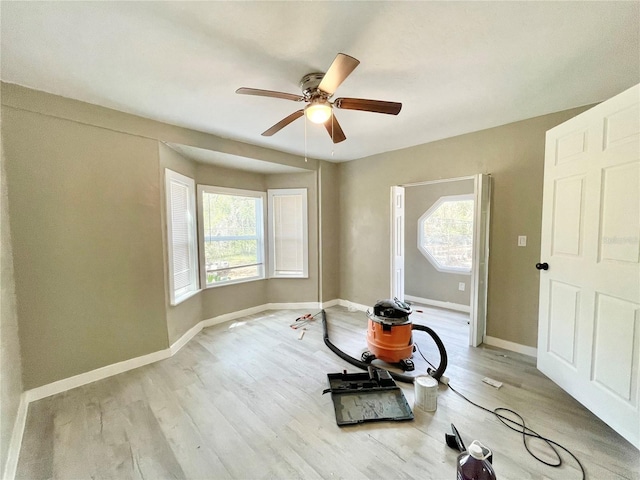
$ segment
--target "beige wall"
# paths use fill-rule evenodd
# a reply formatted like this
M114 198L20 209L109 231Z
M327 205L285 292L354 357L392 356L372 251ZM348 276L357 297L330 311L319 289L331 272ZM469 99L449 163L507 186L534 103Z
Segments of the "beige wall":
M212 165L202 164L197 164L196 175L195 179L197 184L251 190L265 192L267 188L265 175L257 173L226 168Z
M321 274L321 294L320 301L325 302L340 298L340 257L339 253L340 239L340 208L339 185L339 165L322 161L318 170L320 194L320 242L321 248L319 249Z
M15 276L24 384L27 389L168 347L164 305L164 277L157 144L151 140L5 106L2 111L3 138L6 156L11 230L13 237Z
M454 182L447 182L409 187L405 189L405 294L426 299L457 304L466 306L470 306L470 285L471 275L438 271L420 251L417 246L418 226L418 220L442 196L469 194L474 194L474 180L463 180ZM466 283L465 291L460 291L458 287L460 282Z
M0 235L0 288L1 292L0 299L0 420L0 477L5 471L9 446L23 389L22 382L22 373L16 304L12 248L9 222L8 201L5 170L4 149L0 143L0 175L1 187L0 208L1 212Z
M389 297L390 291L390 187L394 185L488 173L493 176L493 187L490 234L487 335L528 346L535 346L537 341L538 295L539 272L533 267L539 259L545 131L584 111L587 106L413 147L340 164L341 240L340 250L341 266L341 297L359 303L371 306L377 299ZM527 248L517 247L517 235L528 235Z

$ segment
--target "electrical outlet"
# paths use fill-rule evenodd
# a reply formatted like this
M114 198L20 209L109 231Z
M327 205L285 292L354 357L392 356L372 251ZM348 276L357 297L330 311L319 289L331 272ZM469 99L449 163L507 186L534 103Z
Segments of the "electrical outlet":
M518 236L518 246L521 247L525 247L527 244L527 237L525 236Z
M463 282L459 282L459 287L458 287L460 291L465 291L466 284Z

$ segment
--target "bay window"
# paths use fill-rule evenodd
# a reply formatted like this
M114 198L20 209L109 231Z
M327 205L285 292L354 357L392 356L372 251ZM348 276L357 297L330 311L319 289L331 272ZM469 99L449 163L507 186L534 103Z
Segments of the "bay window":
M307 189L277 189L266 192L202 185L195 187L194 180L166 168L166 199L170 303L174 306L203 288L220 286L269 278L308 278L308 230Z

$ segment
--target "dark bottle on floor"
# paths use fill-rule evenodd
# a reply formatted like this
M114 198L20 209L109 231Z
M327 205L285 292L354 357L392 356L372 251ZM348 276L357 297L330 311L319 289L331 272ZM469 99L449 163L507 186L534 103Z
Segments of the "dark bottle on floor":
M496 480L496 476L492 466L487 459L490 455L490 451L482 446L478 441L475 441L469 446L468 451L459 455L457 461L457 480Z

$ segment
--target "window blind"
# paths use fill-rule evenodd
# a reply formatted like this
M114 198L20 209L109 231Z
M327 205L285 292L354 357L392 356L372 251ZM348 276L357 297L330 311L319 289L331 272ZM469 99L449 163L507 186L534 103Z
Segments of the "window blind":
M188 203L188 188L183 184L172 182L170 194L171 195L172 237L173 260L174 270L174 287L177 292L189 285L190 281L189 234Z
M167 223L168 237L170 300L172 305L179 303L182 299L198 289L198 268L195 223L195 185L193 180L166 168Z
M307 215L307 189L278 189L269 191L270 236L271 254L271 277L308 277L308 249L307 240L308 236Z

